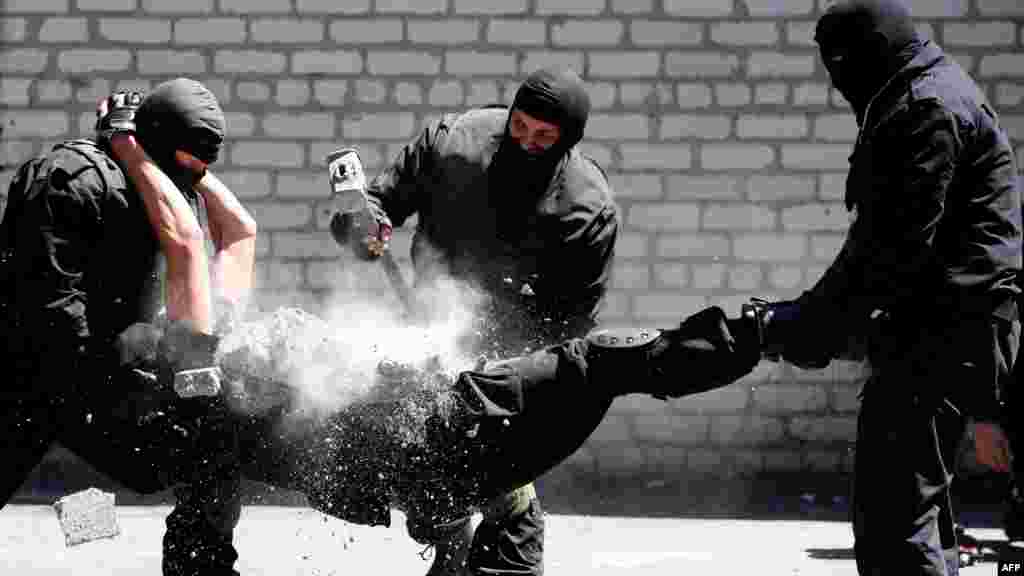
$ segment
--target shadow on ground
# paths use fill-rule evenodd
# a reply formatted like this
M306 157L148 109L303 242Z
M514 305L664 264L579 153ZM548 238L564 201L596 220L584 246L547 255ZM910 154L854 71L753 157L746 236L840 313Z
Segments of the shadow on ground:
M806 550L808 557L813 559L830 560L855 560L855 554L853 548L811 548Z
M850 475L805 472L764 474L725 479L702 476L680 477L641 477L603 476L560 465L535 482L544 508L548 513L587 515L591 516L805 520L845 522L849 519ZM173 494L169 491L143 496L125 490L69 453L65 452L58 457L47 458L35 471L14 501L20 503L49 504L62 495L92 486L117 493L118 505L174 504ZM969 528L1000 528L1002 507L1000 499L1005 492L1006 478L994 475L975 475L959 479L954 486L954 500L960 523ZM249 505L306 506L303 495L256 483L246 483L244 502Z

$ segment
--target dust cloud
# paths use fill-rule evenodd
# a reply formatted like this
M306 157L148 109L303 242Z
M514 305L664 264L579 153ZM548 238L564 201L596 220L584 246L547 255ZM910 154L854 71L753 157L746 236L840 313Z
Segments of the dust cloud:
M366 277L384 273L375 267L375 263L357 263L343 266L332 281L332 294L317 315L295 307L280 307L273 310L251 313L246 319L235 323L223 336L218 351L219 362L226 375L236 410L254 414L284 404L293 413L310 418L325 417L356 405L407 400L415 397L419 403L434 402L447 391L454 375L473 366L475 360L459 345L477 327L482 295L467 285L443 276L428 289L417 289L414 310L406 310L390 290L368 289Z

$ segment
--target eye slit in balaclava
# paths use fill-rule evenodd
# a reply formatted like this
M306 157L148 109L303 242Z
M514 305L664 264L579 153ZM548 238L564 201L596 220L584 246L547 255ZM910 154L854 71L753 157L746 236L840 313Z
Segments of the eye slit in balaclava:
M551 67L540 69L528 75L517 91L510 110L519 110L536 119L558 126L560 133L558 140L542 154L532 154L524 150L510 134L510 121L506 121L502 138L489 172L491 202L499 216L497 230L499 237L518 238L523 232L524 223L534 212L536 203L549 187L558 165L572 147L582 139L590 108L590 101L581 78L569 68Z
M823 62L835 87L850 103L859 117L863 114L868 102L900 66L914 55L908 48L917 46L921 43L908 8L903 0L838 0L828 7L816 25L815 40L818 44Z
M529 165L532 171L540 171L545 177L569 149L582 139L590 107L589 97L579 76L569 68L543 68L530 74L517 91L510 110L519 110L536 119L558 126L561 133L558 141L544 153L536 157L523 151L511 136L509 123L507 121L498 158L508 169L515 170Z
M543 68L529 75L517 92L512 105L513 110L520 110L532 117L559 126L561 133L560 141L553 146L560 149L562 154L581 140L590 108L589 96L585 90L582 79L569 68Z
M188 171L177 163L174 156L176 150L186 151L207 164L211 164L217 160L225 132L225 116L214 94L198 81L184 78L178 78L158 85L145 97L136 114L137 134L144 149L183 192L190 192L199 175Z

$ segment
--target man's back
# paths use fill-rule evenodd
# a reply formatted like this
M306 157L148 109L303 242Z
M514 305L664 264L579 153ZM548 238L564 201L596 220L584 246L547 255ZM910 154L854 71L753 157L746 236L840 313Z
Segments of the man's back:
M907 283L887 289L891 297L900 297L902 306L912 302L933 310L937 304L955 310L989 305L990 293L1011 288L1020 265L1020 193L1016 185L1016 169L1012 149L995 115L972 80L934 44L926 42L878 95L869 108L852 160L846 201L857 209L857 219L851 229L854 248L876 245L919 247L907 243L909 222L921 223L914 239L921 242L921 255L901 254L921 270L921 274L905 274ZM897 251L873 262L881 271L883 261L896 265Z
M139 197L130 188L120 168L91 141L79 140L58 144L45 154L24 163L10 186L7 205L0 229L6 253L7 297L21 333L52 350L65 346L71 349L113 337L133 322L151 320L156 312L162 287L157 245Z

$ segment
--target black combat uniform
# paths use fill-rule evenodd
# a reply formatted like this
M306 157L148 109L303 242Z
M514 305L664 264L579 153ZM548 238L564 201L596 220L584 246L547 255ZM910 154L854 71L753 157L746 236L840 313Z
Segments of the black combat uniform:
M483 108L446 116L428 125L368 186L368 196L383 223L400 226L411 214L419 215L412 250L417 286L429 286L437 276L450 276L475 287L486 297L474 329L464 346L473 353L507 356L539 349L571 337L582 337L594 325L609 279L620 219L603 169L575 147L583 136L590 105L581 79L569 70L541 69L529 76L517 92L511 108L560 127L560 139L542 154L528 154L510 134L510 110L503 107ZM470 554L470 570L496 574L529 572L539 576L543 570L543 515L535 498L526 514L513 514L505 509L535 493L531 485L489 509L477 531Z
M853 517L858 568L861 574L956 574L958 566L949 494L955 447L962 434L965 417L996 421L1000 407L1000 390L1006 386L1019 341L1015 279L1021 268L1021 203L1013 151L991 108L971 78L934 43L918 38L905 6L896 0L857 0L837 3L818 22L816 39L833 82L853 106L860 130L851 158L845 202L855 216L840 253L815 286L795 301L776 305L769 339L781 345L782 356L799 363L844 356L853 342L863 344L872 373L863 390L856 447Z
M177 398L166 377L174 367L158 364L154 352L140 365L135 327L156 323L163 301L164 261L141 198L108 152L89 139L61 143L45 154L22 165L11 185L0 233L4 351L10 373L3 389L3 444L7 458L0 488L6 504L54 442L59 442L101 472L136 492L151 493L182 484L179 502L167 521L165 575L234 574L232 567L237 556L231 543L232 509L219 504L236 497L240 481L233 427L216 401ZM202 220L201 201L180 173L167 169ZM198 83L180 79L153 90L158 96L169 87L192 91ZM153 148L153 158L166 158Z
M407 513L410 535L424 543L435 541L439 527L459 521L498 496L536 479L576 451L603 419L615 396L641 392L659 397L680 397L727 385L749 373L760 361L753 329L725 318L720 308L710 308L686 319L678 328L664 331L594 330L584 339L573 339L521 357L489 362L451 376L430 363L381 371L382 383L371 387L365 398L323 415L311 410L289 394L287 381L266 382L265 360L272 351L295 345L283 331L268 330L262 320L234 326L243 337L226 336L219 361L228 381L236 383L235 405L245 477L305 493L314 508L348 521L370 525L389 525L391 507ZM329 328L315 317L306 314L293 324L304 328L293 333L329 334ZM343 358L328 336L314 341L312 357ZM276 404L265 403L266 391L284 391ZM553 433L549 423L558 421L558 431Z

